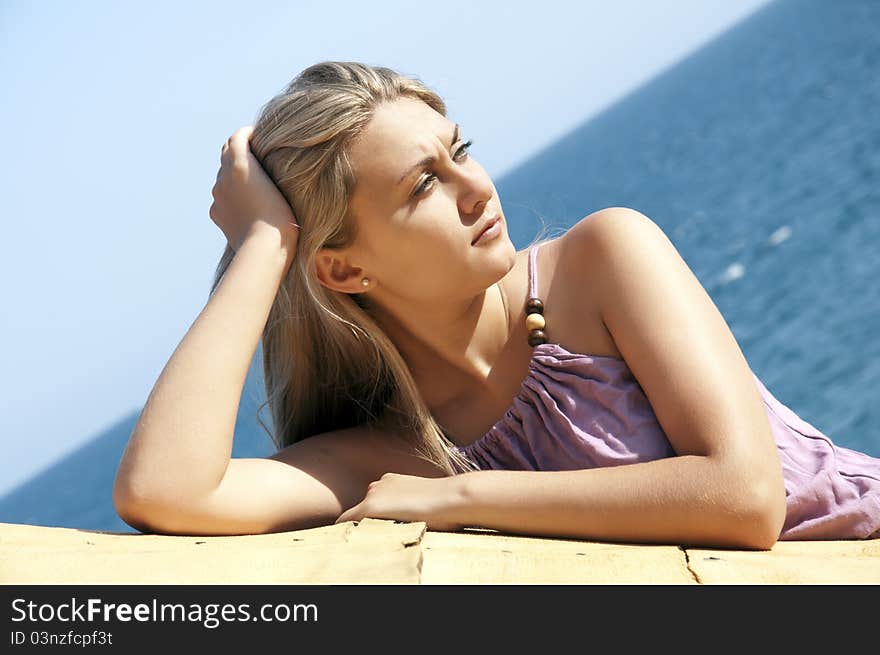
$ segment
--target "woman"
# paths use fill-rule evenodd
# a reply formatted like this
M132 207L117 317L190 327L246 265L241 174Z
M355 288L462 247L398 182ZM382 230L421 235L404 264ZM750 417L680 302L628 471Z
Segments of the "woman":
M768 549L779 539L863 538L880 531L880 460L837 446L774 399L753 374L718 310L661 230L640 212L615 206L588 215L561 236L517 252L509 239L501 202L486 171L467 153L466 133L447 117L444 102L423 84L385 68L350 62L325 62L309 67L264 107L254 127L240 129L224 144L210 215L228 239L207 304L181 342L153 388L121 462L113 494L119 516L138 529L177 534L234 534L289 530L369 517L426 522L430 530L480 526L513 533L603 540ZM261 337L266 388L278 451L269 458L231 459L233 429L246 372Z

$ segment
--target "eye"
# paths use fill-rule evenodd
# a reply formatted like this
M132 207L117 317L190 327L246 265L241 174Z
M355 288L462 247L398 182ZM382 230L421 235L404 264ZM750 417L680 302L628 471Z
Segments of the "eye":
M413 195L415 197L422 195L431 187L427 183L437 176L431 174L424 178L423 182L417 188ZM468 155L468 150L473 144L471 139L460 146L454 155L457 160L461 154Z

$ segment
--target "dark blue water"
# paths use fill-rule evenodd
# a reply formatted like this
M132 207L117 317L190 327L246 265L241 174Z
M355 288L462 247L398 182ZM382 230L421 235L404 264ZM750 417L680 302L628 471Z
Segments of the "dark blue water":
M713 42L495 182L518 250L530 242L543 224L560 233L587 214L607 206L629 206L646 214L663 228L726 318L750 365L776 397L839 444L880 457L880 338L880 290L880 3L873 0L777 0L726 32ZM114 513L110 496L115 469L137 416L136 412L0 500L0 521L124 531L131 531ZM258 367L252 366L240 407L233 456L269 455L270 445L253 416L263 397Z

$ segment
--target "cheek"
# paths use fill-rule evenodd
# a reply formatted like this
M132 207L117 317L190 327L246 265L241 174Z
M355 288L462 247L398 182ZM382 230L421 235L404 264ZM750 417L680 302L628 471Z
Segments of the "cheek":
M467 253L461 250L468 245L456 244L436 236L432 238L424 238L410 241L409 245L402 248L392 268L397 284L406 295L448 296L451 290L464 284L463 276L467 267L464 262L464 257Z

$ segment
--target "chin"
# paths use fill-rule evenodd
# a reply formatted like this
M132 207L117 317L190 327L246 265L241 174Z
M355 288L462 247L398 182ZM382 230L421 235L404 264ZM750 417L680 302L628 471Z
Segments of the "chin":
M505 255L507 264L507 271L510 271L515 265L517 250L505 231L503 238L503 247L502 249Z
M486 252L483 260L486 272L491 278L488 284L492 284L504 278L515 266L517 252L514 245L505 232L492 245L491 249Z

